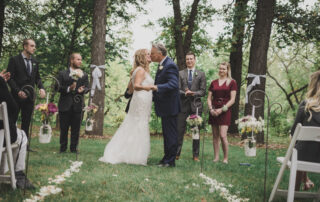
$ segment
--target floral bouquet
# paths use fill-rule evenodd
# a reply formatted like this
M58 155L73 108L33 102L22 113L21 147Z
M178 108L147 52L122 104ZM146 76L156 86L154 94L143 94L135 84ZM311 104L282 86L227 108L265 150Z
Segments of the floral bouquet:
M92 129L93 121L92 116L93 118L93 114L95 114L98 110L98 106L96 104L92 103L93 104L89 105L82 110L85 111L87 113L86 124L86 129L87 131L91 131Z
M69 75L73 80L77 81L78 79L83 77L83 71L80 69L74 69L76 70L71 70L70 74Z
M37 110L41 112L42 113L41 118L42 123L44 124L48 124L50 120L50 117L55 114L58 110L57 106L53 103L48 103L50 104L39 104L34 108Z
M50 124L49 126L50 118L51 116L55 114L58 110L57 106L53 103L48 103L50 104L39 104L34 108L37 110L41 112L41 116L42 126L40 127L39 138L39 142L42 143L49 143L51 139L52 134L52 130Z
M252 133L256 134L263 131L264 127L264 121L260 116L258 120L254 117L249 115L244 117L243 117L235 121L237 122L234 123L238 124L238 128L240 131L242 135L247 134L249 134L250 137Z
M195 126L199 126L201 125L203 121L201 117L195 114L188 116L188 119L187 117L186 121L189 125L193 127Z
M245 155L251 157L257 156L256 155L256 142L253 135L263 131L264 127L264 121L260 116L258 120L255 117L251 116L246 116L236 120L236 124L238 124L238 127L245 139L244 141Z

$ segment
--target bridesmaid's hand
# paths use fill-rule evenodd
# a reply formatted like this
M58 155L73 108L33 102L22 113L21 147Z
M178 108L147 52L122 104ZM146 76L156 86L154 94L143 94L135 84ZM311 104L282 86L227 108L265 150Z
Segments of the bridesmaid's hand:
M222 110L222 109L223 108L219 108L215 110L217 114L218 117L223 111Z

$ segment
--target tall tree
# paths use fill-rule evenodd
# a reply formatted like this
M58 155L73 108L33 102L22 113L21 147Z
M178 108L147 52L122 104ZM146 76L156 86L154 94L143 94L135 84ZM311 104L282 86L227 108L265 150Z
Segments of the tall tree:
M106 10L107 0L95 0L94 6L93 21L93 29L91 49L91 64L98 66L105 65L105 55L106 33ZM96 89L93 97L92 98L92 102L99 106L98 110L93 117L95 121L93 125L93 130L88 133L92 134L99 135L103 136L104 116L104 111L105 87L104 89L105 83L105 73L104 69L101 69L102 76L100 78L100 85L102 86L101 90ZM91 84L92 82L92 73L91 75Z
M5 15L5 11L6 1L5 0L1 0L0 3L0 57L1 59L2 47L3 32L4 26Z
M229 130L230 133L238 133L238 128L235 122L239 117L239 103L240 99L241 81L242 77L243 49L243 45L246 19L248 15L247 10L247 6L248 0L236 0L234 7L233 25L232 36L232 41L230 57L231 70L231 74L238 84L238 88L235 102L232 108L231 123Z
M257 7L256 16L253 34L251 43L249 64L248 73L256 75L266 75L267 67L267 59L270 37L276 2L276 0L258 0ZM255 110L255 116L257 117L261 116L263 119L264 115L264 106L265 98L264 94L260 93L256 93L253 98L261 100L262 106ZM253 89L257 89L265 91L265 87L266 81L264 77L260 77L260 84L255 86ZM248 103L245 107L245 114L251 114L252 106ZM262 134L257 137L257 142L262 143L264 142L264 135ZM248 78L247 87L253 82L253 78Z
M174 13L174 32L175 46L177 63L180 70L185 69L186 67L185 59L185 55L190 51L192 36L194 31L195 23L196 18L198 13L198 5L200 0L194 0L192 4L190 13L189 14L186 18L184 22L183 21L180 4L180 0L172 0L173 9ZM183 36L183 32L185 31L184 38Z

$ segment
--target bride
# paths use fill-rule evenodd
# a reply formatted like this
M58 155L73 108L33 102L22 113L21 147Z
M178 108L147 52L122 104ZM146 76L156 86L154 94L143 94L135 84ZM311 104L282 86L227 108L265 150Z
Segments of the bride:
M149 121L151 112L152 100L152 89L154 82L149 73L149 65L151 61L150 52L146 49L140 49L135 52L133 67L131 71L131 77L133 89L133 94L128 113L120 126L104 150L104 156L99 159L99 161L114 164L120 163L135 164L147 165L147 159L150 152L150 144Z

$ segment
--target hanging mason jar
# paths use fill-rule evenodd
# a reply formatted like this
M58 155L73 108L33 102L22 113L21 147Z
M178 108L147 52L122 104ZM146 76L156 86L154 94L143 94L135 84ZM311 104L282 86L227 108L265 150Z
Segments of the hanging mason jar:
M89 118L86 120L86 131L92 131L93 129L93 119Z
M198 126L192 126L190 130L191 130L192 135L192 139L195 140L199 140L200 138Z
M41 128L40 126L39 137L39 142L42 143L50 143L52 135L52 130L50 125L48 124L42 124Z
M256 139L255 141L254 137L248 137L248 138L244 140L245 155L249 157L253 157L256 156Z

